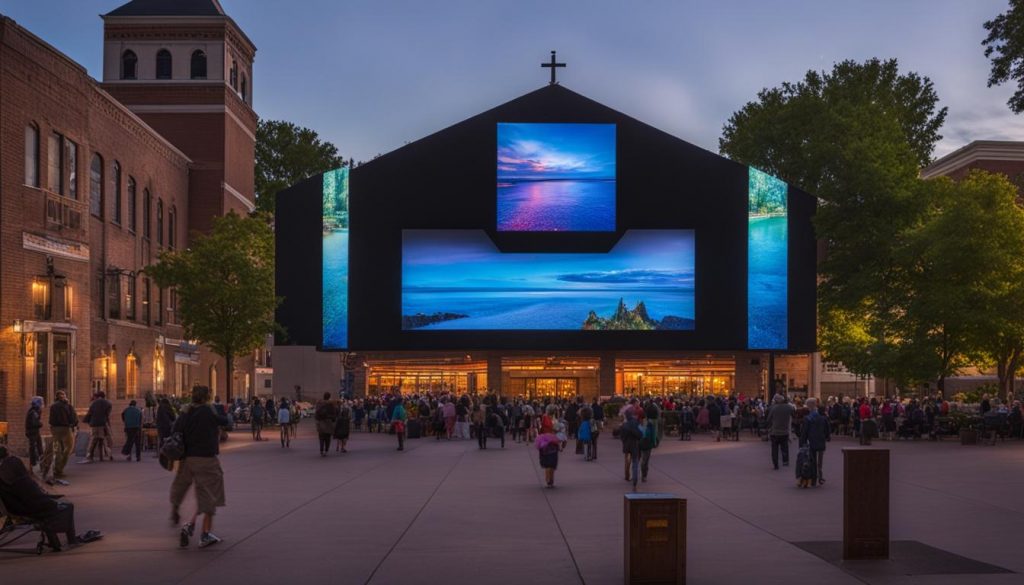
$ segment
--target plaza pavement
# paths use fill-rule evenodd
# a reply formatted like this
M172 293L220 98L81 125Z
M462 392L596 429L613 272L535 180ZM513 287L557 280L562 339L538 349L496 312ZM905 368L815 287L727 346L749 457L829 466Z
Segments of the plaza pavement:
M105 539L71 551L27 557L0 555L0 584L9 585L36 583L130 584L353 584L514 583L518 585L622 583L623 476L619 442L604 434L596 463L563 453L553 490L543 489L535 450L519 444L479 451L474 441L409 440L406 452L397 453L393 436L354 433L348 454L319 458L312 423L304 421L290 451L273 441L251 443L246 432L235 432L222 453L228 504L216 518L215 531L225 542L206 550L177 548L177 528L169 526L167 497L171 476L146 455L142 463L68 464L70 486L59 489L76 504L78 530L102 529ZM849 438L830 442L825 467L827 486L814 490L797 490L790 468L771 470L766 443L745 434L740 442L713 442L705 435L687 443L668 437L654 453L647 491L670 492L688 499L688 584L794 584L1004 584L1024 582L1024 558L1019 554L1020 527L1024 525L1024 443L966 447L954 442L875 443L892 449L892 538L917 541L1015 572L991 575L854 575L799 549L793 542L841 540L842 448L856 446Z

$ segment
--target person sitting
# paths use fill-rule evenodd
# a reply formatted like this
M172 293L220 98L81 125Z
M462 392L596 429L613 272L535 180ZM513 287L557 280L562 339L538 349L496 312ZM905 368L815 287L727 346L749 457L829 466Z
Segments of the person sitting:
M59 497L46 493L31 476L21 459L10 454L5 446L0 446L0 499L9 513L41 524L49 546L55 551L63 550L57 533L65 532L68 548L99 539L102 535L97 531L91 530L82 535L76 535L74 521L74 507L72 503L64 501L58 501Z

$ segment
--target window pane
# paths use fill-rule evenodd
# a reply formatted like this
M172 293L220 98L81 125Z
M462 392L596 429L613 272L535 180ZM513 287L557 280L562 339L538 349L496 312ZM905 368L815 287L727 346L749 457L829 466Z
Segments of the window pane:
M156 224L157 240L158 244L163 244L163 205L162 200L158 198L157 202L156 219Z
M165 49L161 49L157 54L156 61L156 79L172 79L172 57L170 52Z
M205 53L199 49L193 52L191 59L191 79L206 79L207 75L207 59Z
M121 315L121 297L120 284L121 280L120 275L112 274L107 277L108 289L108 297L109 317L112 319L120 319Z
M39 187L39 130L34 126L30 125L25 128L25 184L30 186Z
M136 225L137 221L136 216L136 184L134 178L130 177L128 178L127 197L127 210L128 229L133 232L136 230Z
M122 54L122 79L127 79L131 80L137 78L137 58L134 52L129 49Z
M63 137L55 133L48 136L48 189L53 192L63 194Z
M143 236L148 239L150 237L151 221L151 197L150 192L148 190L144 190L143 208Z
M125 299L126 315L126 320L135 320L136 316L135 306L136 298L136 281L134 276L129 275L127 278L127 290Z
M119 164L115 162L113 168L113 185L114 207L114 223L121 224L122 220L122 177L121 168Z
M176 236L176 209L173 205L169 211L168 222L168 246L171 250L175 248Z
M65 138L66 159L68 170L68 196L74 199L78 200L77 181L77 144Z
M102 218L103 214L102 172L103 163L100 155L94 155L90 167L90 211L94 216Z

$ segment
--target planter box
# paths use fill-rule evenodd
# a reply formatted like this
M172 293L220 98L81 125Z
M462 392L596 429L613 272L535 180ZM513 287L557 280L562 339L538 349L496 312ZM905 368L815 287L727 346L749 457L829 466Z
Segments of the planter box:
M960 432L960 439L962 445L973 445L977 444L978 436L978 431L971 429L962 429Z

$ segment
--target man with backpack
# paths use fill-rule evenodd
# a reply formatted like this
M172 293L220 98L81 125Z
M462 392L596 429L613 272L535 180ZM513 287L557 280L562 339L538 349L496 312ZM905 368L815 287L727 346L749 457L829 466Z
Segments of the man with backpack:
M218 459L220 428L228 425L227 417L216 412L210 404L210 389L206 386L195 386L192 390L191 403L176 420L172 436L165 443L161 456L179 460L177 472L170 489L170 498L172 507L171 520L176 525L180 520L179 509L190 487L195 486L197 508L190 521L184 524L180 531L179 545L183 548L188 547L199 513L204 515L199 547L204 548L222 541L211 531L216 508L225 506L223 472Z

